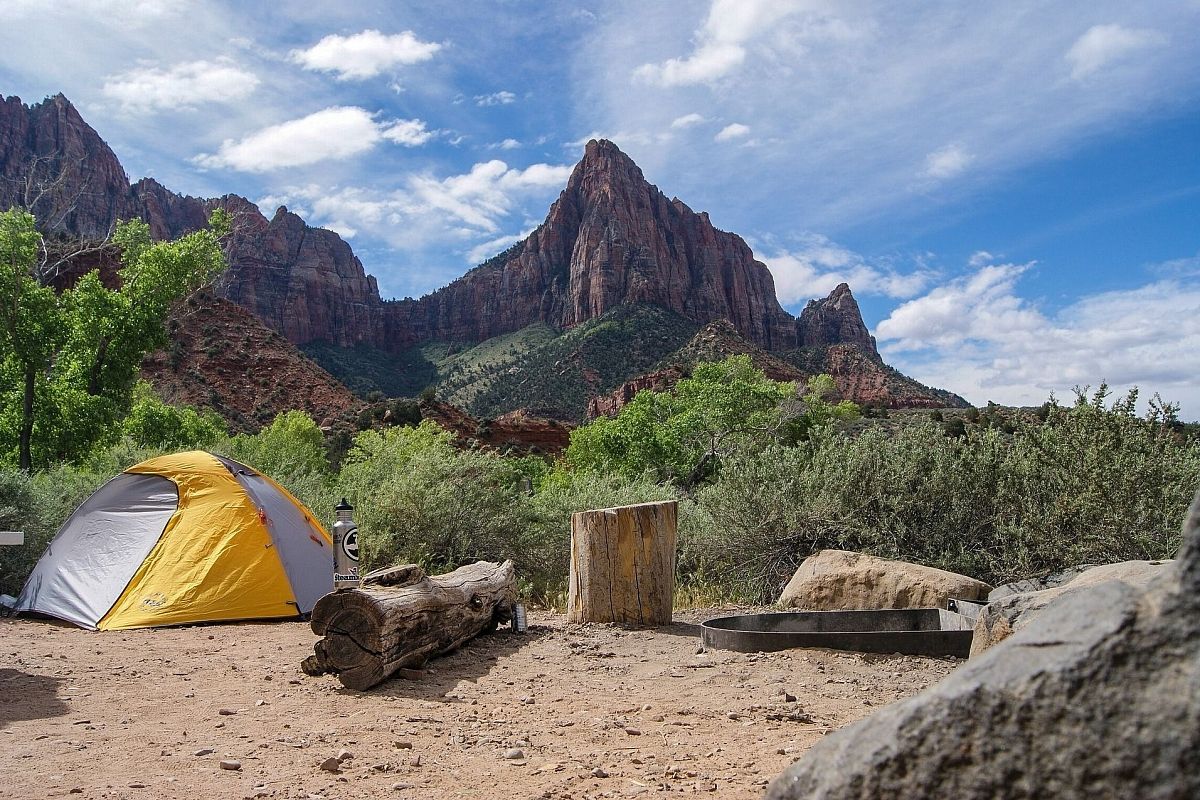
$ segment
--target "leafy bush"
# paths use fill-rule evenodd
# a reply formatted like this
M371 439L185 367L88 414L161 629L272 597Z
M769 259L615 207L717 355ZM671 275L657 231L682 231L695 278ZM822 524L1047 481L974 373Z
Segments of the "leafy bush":
M570 471L559 468L546 473L535 485L535 493L527 499L528 512L521 542L529 551L526 570L522 573L538 591L560 589L565 586L569 568L571 516L574 512L636 503L675 499L680 495L670 487L656 483L645 477L626 479L619 475L585 471Z
M253 435L237 435L219 443L216 449L232 458L248 465L282 482L292 478L309 475L328 476L331 471L326 455L324 436L316 422L303 411L289 411L277 415L272 423Z
M367 431L358 435L341 471L340 487L356 509L364 567L371 568L407 561L442 570L480 559L495 560L514 559L523 575L536 567L523 543L523 512L519 487L522 475L517 463L486 451L454 449L453 436L428 420L413 428L390 428L381 432Z
M0 547L0 593L17 596L26 577L44 548L41 521L37 513L35 494L30 477L26 473L10 468L0 468L0 530L25 531L25 545L17 547Z
M135 387L133 404L129 413L121 423L121 431L138 446L160 448L166 450L186 450L207 448L227 433L224 421L212 411L200 412L188 406L175 406L164 403L154 392L149 384L142 382Z
M795 394L795 385L768 380L746 355L736 355L718 363L703 362L695 366L691 377L678 382L672 392L642 391L613 418L601 418L572 432L567 460L582 469L600 472L617 472L632 480L647 472L659 480L673 480L692 486L714 469L719 459L730 452L771 441L780 427L780 405Z
M758 453L743 453L726 464L717 483L698 492L695 527L686 534L701 573L727 581L745 599L771 601L802 559L821 548L850 549L939 567L997 583L1041 574L1077 564L1171 557L1179 544L1179 522L1200 481L1200 448L1172 434L1167 426L1138 419L1129 398L1106 409L1102 393L1090 400L1080 397L1073 409L1054 408L1044 423L1024 423L1010 435L997 428L973 428L961 437L949 437L931 420L890 434L876 427L855 438L825 432L798 448L771 446Z

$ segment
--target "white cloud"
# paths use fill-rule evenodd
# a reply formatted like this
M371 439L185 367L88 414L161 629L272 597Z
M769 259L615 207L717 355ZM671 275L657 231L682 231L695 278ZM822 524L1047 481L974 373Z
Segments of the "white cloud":
M705 117L698 113L693 112L678 117L673 120L669 126L673 129L683 129L705 122Z
M512 138L507 138L499 142L488 145L490 149L512 150L520 148L522 144L519 140Z
M985 250L979 250L972 254L968 260L968 266L975 268L994 262L996 258L993 254Z
M483 95L478 95L474 97L477 106L486 107L511 104L515 102L517 96L512 92L504 90L495 93Z
M696 47L689 56L682 58L671 58L659 63L645 63L634 71L635 77L645 82L665 87L682 86L713 82L726 76L741 66L746 59L748 42L780 18L800 9L800 4L791 0L714 0L703 26L696 34Z
M1018 278L1033 264L994 264L981 267L973 274L956 279L898 307L878 326L877 335L881 340L896 340L892 351L920 349L926 347L952 347L968 339L1018 335L1020 331L1046 327L1044 318L1014 294L1014 288Z
M399 120L391 124L382 130L383 137L402 145L411 147L423 144L433 138L434 133L427 130L425 121L417 119L410 120Z
M532 233L532 228L520 233L502 236L483 242L469 249L465 254L467 263L473 266L479 264L483 261L502 252L508 247L525 239Z
M388 36L377 30L370 29L350 36L332 35L326 36L310 48L291 50L291 60L310 70L337 73L339 81L371 78L392 67L415 64L431 59L443 46L437 43L421 41L411 30Z
M306 116L262 129L238 141L225 140L216 154L202 154L193 160L202 167L227 168L250 172L263 172L288 167L304 166L326 160L347 158L370 150L383 138L408 146L414 146L428 140L431 135L420 120L403 120L395 122L378 122L373 114L359 107L335 106Z
M637 163L676 193L720 215L734 230L803 228L845 229L881 215L917 216L1028 167L1073 153L1079 144L1183 109L1200 90L1200 50L1184 45L1200 36L1200 17L1180 4L1156 0L1135 4L1098 0L1083 11L1075 6L1019 0L950 11L936 3L905 6L885 2L835 3L825 0L772 4L768 25L753 20L758 4L744 3L749 24L721 30L720 21L741 13L743 3L705 3L689 39L676 35L683 6L663 0L612 0L614 9L596 29L596 39L579 48L575 70L588 103L577 120L580 130L672 132L671 123L692 113L749 125L759 141L753 160L741 149L703 137L644 137L633 150ZM1072 81L1064 54L1090 25L1119 17L1125 29L1171 31L1171 39L1124 56L1120 69L1103 69L1104 81ZM738 54L736 65L721 67L718 44L730 44ZM595 65L639 63L636 78ZM929 192L931 181L954 180L953 192Z
M923 176L937 180L950 178L959 174L974 160L974 156L967 152L961 145L951 144L927 155Z
M1071 68L1071 78L1080 80L1098 71L1107 65L1143 48L1164 42L1166 38L1156 31L1147 29L1129 29L1116 24L1104 24L1091 27L1075 41L1064 57Z
M750 127L741 123L731 123L723 128L715 135L714 140L718 142L723 142L747 136L750 132Z
M102 90L105 96L119 103L123 110L131 112L150 112L167 109L191 109L210 103L233 103L244 99L254 92L259 83L258 76L228 61L205 61L201 60L177 64L169 68L146 65L106 78Z
M897 298L913 297L929 285L934 276L933 272L917 261L908 272L902 272L888 265L872 264L859 254L841 246L819 234L808 233L798 237L795 245L787 249L777 248L759 256L773 274L777 297L782 305L789 306L826 295L841 283L848 283L857 295L874 294Z
M921 297L900 306L877 327L876 334L888 362L924 382L949 388L980 404L989 399L1008 404L1037 404L1053 392L1060 397L1069 397L1073 386L1107 382L1120 392L1133 385L1183 403L1185 416L1200 416L1200 388L1194 378L1200 371L1200 281L1168 278L1130 289L1087 295L1049 315L1017 295L1017 283L1033 265L989 264L937 287Z
M475 264L477 254L493 249L480 258L492 255L523 236L498 235L504 224L531 199L562 188L574 167L566 165L533 164L523 169L510 167L500 159L475 164L468 172L440 178L430 174L408 175L399 190L381 191L357 187L331 188L314 184L294 186L260 201L260 206L299 203L310 209L310 223L340 231L351 231L352 235L372 234L400 249L417 250L433 242L456 245Z

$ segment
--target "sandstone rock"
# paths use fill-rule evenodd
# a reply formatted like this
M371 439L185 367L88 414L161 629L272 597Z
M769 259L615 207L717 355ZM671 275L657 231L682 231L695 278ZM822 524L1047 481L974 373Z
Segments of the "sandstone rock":
M796 346L795 321L778 303L769 269L756 259L741 237L715 229L706 213L696 213L678 199L670 199L646 181L639 167L611 141L592 140L544 222L523 242L421 300L389 304L390 341L408 336L411 342L427 340L479 341L541 321L560 329L572 327L626 303L648 303L667 308L699 323L726 318L747 338L771 350Z
M648 183L637 165L611 141L591 140L547 218L529 237L441 289L419 299L385 301L349 245L335 232L310 226L283 206L268 218L244 197L197 198L181 195L146 177L131 185L117 157L63 95L27 107L14 97L0 100L0 209L20 203L24 177L31 172L57 184L34 209L47 228L76 236L102 238L119 218L142 217L156 238L177 237L203 226L214 207L226 209L235 221L228 248L230 268L216 283L216 294L240 305L295 344L323 341L346 347L364 344L395 352L429 340L474 343L539 322L565 330L625 304L655 304L700 324L725 320L746 340L767 351L812 350L821 361L831 345L846 350L830 368L845 398L894 407L907 405L966 405L960 398L915 390L882 364L849 287L841 284L829 297L811 302L797 321L779 305L770 273L739 236L716 229L705 212L697 212Z
M982 600L991 587L975 579L931 567L890 560L854 552L835 550L823 550L807 558L797 570L783 591L778 604L782 607L801 610L836 610L914 608L945 608L947 599Z
M565 450L569 443L572 426L558 421L534 416L523 411L510 412L489 421L486 425L466 412L447 403L435 400L421 400L420 405L421 416L456 434L463 445L473 439L502 451L513 448L519 451L528 451L535 447L543 453L556 454Z
M863 352L879 358L874 337L870 335L863 321L860 310L847 283L842 283L837 286L829 296L821 300L811 300L803 310L797 324L799 347L824 347L836 344L847 344L858 348Z
M94 239L106 237L117 220L138 216L138 209L129 192L129 182L117 157L61 93L27 108L18 97L0 98L0 209L33 204L31 209L46 231Z
M1061 595L1085 589L1112 579L1142 589L1170 562L1156 561L1128 561L1094 567L1079 573L1065 584L1044 590L1006 596L991 602L982 610L977 619L972 640L970 656L974 657L1003 640L1035 619L1044 608Z
M766 796L769 800L871 798L1143 798L1156 799L1200 797L1200 772L1194 768L1200 748L1200 505L1198 494L1184 526L1184 542L1176 562L1163 568L1144 590L1113 580L1062 595L1033 622L924 692L829 735L772 782Z

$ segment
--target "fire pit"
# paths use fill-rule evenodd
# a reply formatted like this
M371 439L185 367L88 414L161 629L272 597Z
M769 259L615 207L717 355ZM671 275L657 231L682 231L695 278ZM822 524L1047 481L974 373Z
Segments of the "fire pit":
M924 608L919 609L787 612L743 615L710 619L702 624L702 641L705 647L743 652L763 652L797 648L824 648L873 653L897 653L909 655L968 657L972 637L973 619L944 609Z

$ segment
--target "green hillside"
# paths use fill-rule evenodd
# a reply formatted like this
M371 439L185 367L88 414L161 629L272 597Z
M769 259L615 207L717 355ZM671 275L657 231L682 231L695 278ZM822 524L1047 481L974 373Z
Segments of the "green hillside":
M309 356L362 397L376 391L392 397L415 396L428 386L436 386L437 396L480 417L493 417L518 408L566 420L583 420L590 397L612 391L626 380L652 370L666 357L687 343L700 326L664 309L646 305L623 306L561 334L543 322L471 346L431 343L394 353L368 346L342 348L324 343L309 343L302 348Z

